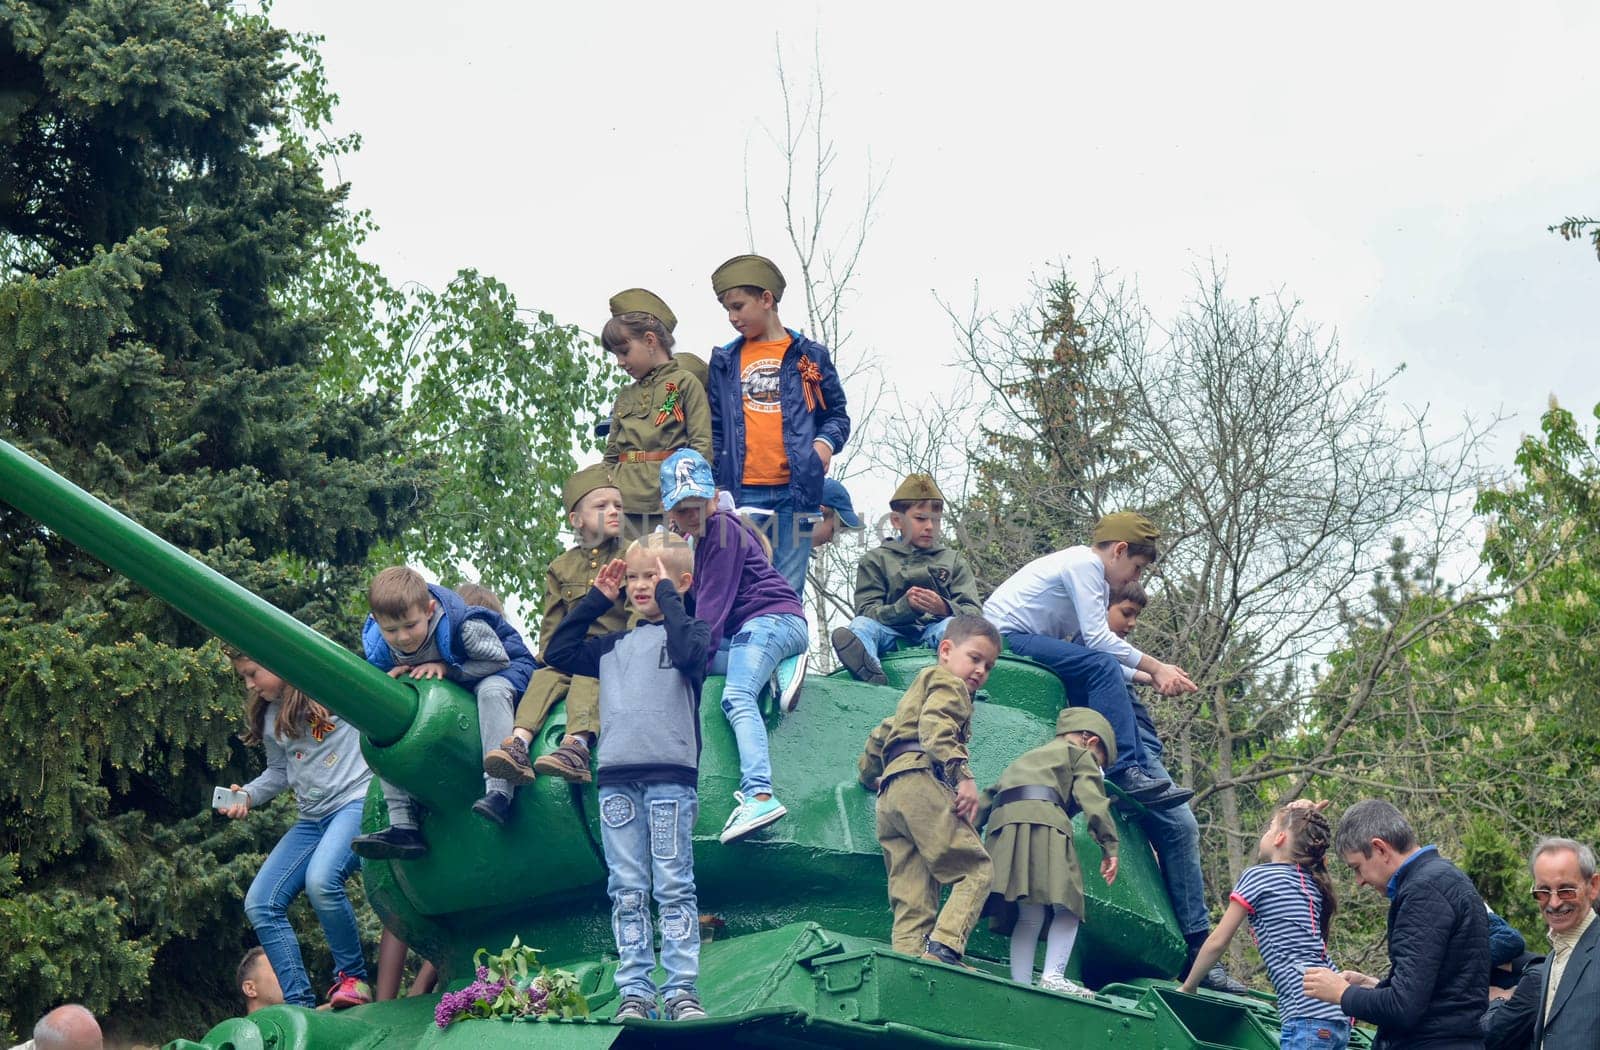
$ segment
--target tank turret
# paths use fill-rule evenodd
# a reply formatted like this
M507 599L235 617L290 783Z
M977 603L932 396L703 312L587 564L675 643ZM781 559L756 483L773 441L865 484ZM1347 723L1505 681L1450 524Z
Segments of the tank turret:
M712 1019L687 1025L562 1022L550 1029L467 1021L442 1032L432 1026L433 997L376 1003L330 1016L281 1006L220 1025L195 1047L429 1046L441 1042L481 1045L647 1045L695 1036L690 1042L803 1045L1056 1046L1065 1038L1087 1047L1276 1046L1276 1025L1269 999L1182 995L1168 981L1181 967L1185 952L1154 857L1136 823L1120 818L1123 868L1114 887L1086 877L1087 911L1073 966L1103 991L1092 1003L1003 981L1006 943L980 926L968 954L1000 963L974 974L893 954L887 947L889 916L872 797L856 783L855 759L865 738L932 654L912 650L884 658L892 687L871 686L838 676L808 678L795 711L780 716L769 696L763 706L787 818L739 843L721 846L717 836L738 784L737 747L719 706L722 679L709 678L704 691L701 814L694 833L696 880L703 915L702 994ZM421 799L430 854L415 861L368 863L363 870L368 897L388 925L457 982L467 978L476 948L500 949L515 936L545 951L544 960L577 973L598 1017L610 1013L614 959L595 790L546 777L519 792L509 826L497 828L469 811L482 789L476 707L468 694L448 682L391 679L348 651L215 572L4 442L0 442L0 497L146 588L356 725L373 770ZM1012 757L1049 738L1064 696L1053 674L1025 660L1003 655L976 715L972 766L981 783L991 782ZM558 705L534 748L553 750L564 732L564 712ZM382 796L375 781L363 817L368 831L385 826ZM1077 849L1087 874L1101 856L1078 817Z

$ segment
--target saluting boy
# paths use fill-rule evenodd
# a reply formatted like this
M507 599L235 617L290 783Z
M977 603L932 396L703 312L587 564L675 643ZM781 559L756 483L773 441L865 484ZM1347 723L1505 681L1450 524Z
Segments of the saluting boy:
M709 459L713 452L710 408L702 381L682 366L673 354L676 317L662 299L646 289L635 288L616 293L608 302L612 317L601 331L601 343L633 381L619 392L613 411L604 460L611 465L616 486L622 492L625 532L631 537L643 535L663 523L658 482L659 464L680 448L693 448Z
M758 255L740 255L720 265L712 276L713 289L740 337L712 352L707 390L711 409L716 486L730 493L737 506L773 510L769 535L773 548L773 563L798 596L803 596L812 529L817 519L824 479L833 457L843 449L851 428L842 384L826 347L783 325L777 311L786 283L773 262Z
M861 785L877 792L876 834L884 852L893 917L892 946L895 951L959 966L968 936L978 920L991 883L992 863L972 824L979 806L975 778L968 765L974 694L982 687L997 660L1002 642L995 628L980 616L962 615L953 619L938 647L938 663L920 672L895 709L870 735L858 764ZM940 885L951 885L948 901L939 909Z
M1145 515L1121 511L1102 518L1093 532L1092 546L1078 545L1033 560L1001 584L984 605L984 615L999 629L1010 651L1048 666L1061 678L1071 706L1088 706L1106 718L1116 736L1117 754L1105 777L1139 803L1157 808L1179 805L1193 796L1193 791L1177 787L1170 779L1150 777L1141 767L1143 755L1123 667L1147 673L1163 696L1195 691L1196 687L1181 668L1142 653L1110 630L1106 619L1112 589L1137 580L1158 555L1159 532Z
M933 479L925 474L910 474L900 485L890 501L891 523L899 535L865 554L858 564L854 600L854 620L833 632L830 639L841 663L859 680L881 685L888 684L878 657L903 646L937 647L952 616L960 615L982 616L982 605L971 569L963 556L940 543L944 497Z
M537 773L555 775L574 783L591 781L591 751L599 725L599 685L593 677L572 676L549 665L536 670L518 706L513 732L485 756L485 771L516 784L533 783ZM622 496L605 464L596 464L572 474L562 490L569 524L579 543L554 559L547 571L539 642L545 648L574 605L588 593L601 569L620 556L625 546L621 538ZM555 704L566 699L567 730L560 748L531 762L528 747ZM626 629L628 616L625 604L619 596L591 627L591 634L600 635Z

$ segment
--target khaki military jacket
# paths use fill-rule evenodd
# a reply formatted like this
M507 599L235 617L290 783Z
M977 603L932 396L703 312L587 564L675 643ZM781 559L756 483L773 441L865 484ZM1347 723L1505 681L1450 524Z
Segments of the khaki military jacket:
M710 461L712 454L711 412L704 385L672 358L622 389L615 404L604 460L614 466L613 476L622 496L624 511L630 514L660 514L660 461L629 461L628 452L670 452L680 448L693 448Z
M1051 802L1040 800L1022 800L995 807L994 800L999 793L1015 786L1052 786L1069 803L1075 800L1085 816L1088 829L1107 856L1116 856L1119 836L1112 818L1101 770L1092 752L1069 741L1063 736L1058 736L1048 743L1024 753L1007 766L996 783L982 792L975 826L982 829L987 824L991 835L1004 824L1021 823L1052 826L1071 835L1071 819L1063 809Z
M905 597L911 587L918 586L937 591L952 606L949 615L982 615L982 605L974 578L965 558L956 551L939 544L927 549L919 548L902 539L886 541L863 556L858 564L854 601L856 615L872 617L887 626L911 628L926 627L944 618L914 608Z
M571 608L592 588L599 571L613 559L621 557L626 544L620 537L607 540L595 548L573 547L557 557L548 567L544 595L544 610L539 632L540 660L544 661L544 648ZM620 594L611 610L596 620L589 633L595 636L626 629L628 616L624 597Z
M917 769L929 769L950 787L970 777L968 748L974 705L965 683L937 663L920 672L891 715L872 731L857 764L861 783L870 787L898 774ZM903 741L918 744L923 750L896 755L885 768L883 757L886 750Z

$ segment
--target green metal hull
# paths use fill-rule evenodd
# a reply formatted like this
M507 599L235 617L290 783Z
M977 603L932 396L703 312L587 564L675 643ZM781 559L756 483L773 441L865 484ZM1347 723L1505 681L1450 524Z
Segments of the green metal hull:
M220 1025L201 1042L176 1041L168 1049L253 1050L257 1047L434 1048L462 1047L597 1050L604 1047L742 1046L784 1048L1126 1048L1130 1050L1204 1050L1211 1047L1270 1050L1278 1045L1278 1019L1268 996L1183 995L1168 982L1146 980L1106 985L1094 1001L1081 1000L1017 984L988 972L968 972L891 953L878 941L836 933L811 923L799 923L703 946L701 989L711 1017L698 1023L634 1022L618 1027L606 1019L615 1005L610 964L587 964L579 972L597 1010L593 1019L565 1022L461 1021L441 1031L431 1023L435 996L376 1004L333 1015L280 1006Z
M595 790L545 778L519 793L509 827L495 827L469 811L482 783L476 707L469 695L449 683L393 680L0 441L0 497L92 553L327 705L362 730L364 750L374 770L422 800L429 856L413 861L366 865L366 893L388 926L441 968L446 985L464 986L477 948L499 951L515 937L544 951L543 962L577 972L599 1021L564 1023L462 1021L441 1032L432 1023L437 996L370 1005L333 1015L280 1006L218 1026L201 1042L169 1045L296 1050L331 1047L696 1045L1044 1047L1233 1047L1246 1050L1276 1045L1274 1016L1265 1002L1181 995L1159 980L1175 976L1185 954L1155 858L1140 828L1120 813L1121 867L1114 887L1095 877L1101 851L1078 820L1076 846L1086 877L1086 914L1070 971L1107 994L1091 1003L1005 981L1006 940L980 927L967 952L993 972L971 973L893 954L885 946L890 923L882 857L874 835L875 799L857 785L855 761L865 739L933 655L925 649L893 654L884 661L892 686L875 688L838 675L807 680L798 710L781 716L765 701L772 760L787 818L730 847L716 839L739 782L737 747L720 707L721 678L707 680L702 710L701 818L694 832L697 893L714 937L704 945L699 987L712 1019L688 1024L606 1025L614 999L612 941ZM972 766L981 783L992 781L1013 757L1051 737L1064 692L1052 672L1024 660L1003 655L975 715ZM559 705L534 748L548 752L562 737L565 714ZM363 819L368 831L386 824L381 792L375 783Z

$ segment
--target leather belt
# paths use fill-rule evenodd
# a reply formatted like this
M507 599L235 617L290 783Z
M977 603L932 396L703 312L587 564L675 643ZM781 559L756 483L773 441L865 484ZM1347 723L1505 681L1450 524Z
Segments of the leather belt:
M619 452L619 458L621 462L635 463L640 462L662 462L669 458L675 450L671 451L636 451Z
M1068 806L1058 791L1053 787L1042 785L1025 785L1009 788L997 793L993 801L994 809L1019 801L1042 801L1051 803L1064 810L1068 810Z
M925 749L916 741L901 741L885 748L882 757L882 763L885 768L898 757L910 753L925 753Z

